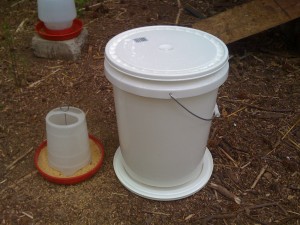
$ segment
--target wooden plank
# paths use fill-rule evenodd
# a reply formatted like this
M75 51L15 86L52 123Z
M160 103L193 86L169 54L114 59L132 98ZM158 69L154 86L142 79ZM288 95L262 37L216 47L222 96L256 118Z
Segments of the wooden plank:
M226 43L230 43L279 25L300 17L300 0L255 0L250 2L226 11L217 15L200 21L194 24L193 28L202 30L212 34L220 38Z
M298 0L275 0L275 1L286 13L291 19L291 20L300 17L300 1Z

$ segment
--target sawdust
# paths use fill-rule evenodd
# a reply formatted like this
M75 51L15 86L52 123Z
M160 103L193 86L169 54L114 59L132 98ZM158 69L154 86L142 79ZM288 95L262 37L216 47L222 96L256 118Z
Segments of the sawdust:
M90 163L86 166L77 171L76 173L71 176L66 176L64 175L59 171L49 166L48 161L48 155L47 146L44 147L41 151L39 155L38 161L38 165L42 171L48 175L59 178L70 178L79 176L87 173L95 168L101 160L103 156L102 151L99 146L95 143L95 141L90 139L89 141L90 143L90 147L92 159Z

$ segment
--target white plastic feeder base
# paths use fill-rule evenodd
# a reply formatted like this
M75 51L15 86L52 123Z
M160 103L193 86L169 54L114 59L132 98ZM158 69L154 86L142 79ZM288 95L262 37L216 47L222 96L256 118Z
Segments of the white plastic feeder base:
M194 179L184 184L172 187L157 187L144 184L137 181L133 179L128 174L125 169L123 165L123 159L120 147L116 151L114 158L113 164L116 175L121 183L130 191L142 197L147 198L153 200L168 201L181 199L192 195L204 187L209 180L211 176L213 169L213 162L212 155L207 147L203 159L203 167L198 176Z

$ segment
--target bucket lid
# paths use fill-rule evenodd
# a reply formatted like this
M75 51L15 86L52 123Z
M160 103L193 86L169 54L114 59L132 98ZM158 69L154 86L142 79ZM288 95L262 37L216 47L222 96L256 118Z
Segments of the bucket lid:
M109 64L116 69L121 71L127 75L149 80L188 80L203 77L211 74L221 69L228 60L228 51L226 45L219 39L212 35L202 31L190 28L175 26L149 26L126 31L116 36L109 41L105 49L106 58Z

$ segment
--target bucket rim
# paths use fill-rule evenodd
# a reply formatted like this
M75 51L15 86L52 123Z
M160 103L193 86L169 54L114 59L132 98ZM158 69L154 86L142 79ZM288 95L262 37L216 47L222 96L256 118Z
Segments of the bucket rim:
M131 29L114 36L107 44L105 48L105 59L110 66L126 75L146 80L167 81L179 81L196 79L212 75L223 68L228 61L228 50L226 44L218 38L206 32L192 28L170 25L156 25L152 26L148 26ZM131 64L124 60L117 52L119 48L123 48L122 43L129 40L135 40L133 38L140 34L160 32L162 31L171 32L178 32L178 34L182 34L190 36L194 38L199 38L199 42L204 41L209 44L212 49L215 53L208 61L203 64L194 66L189 68L188 67L180 69L156 69L148 68L135 64ZM182 44L188 44L187 42ZM151 48L147 50L151 51Z

